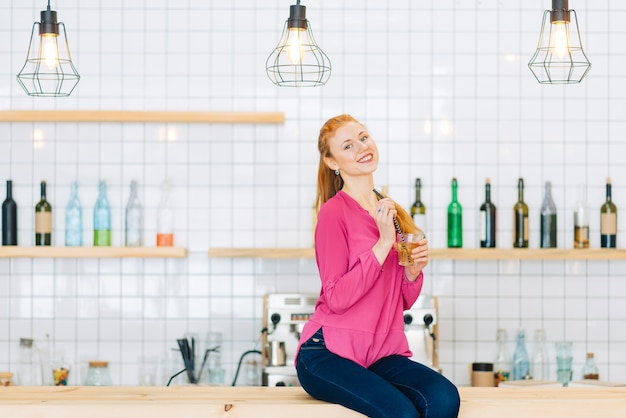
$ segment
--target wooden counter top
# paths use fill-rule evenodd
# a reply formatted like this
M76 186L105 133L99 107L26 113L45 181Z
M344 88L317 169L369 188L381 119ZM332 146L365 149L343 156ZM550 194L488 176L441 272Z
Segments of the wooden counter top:
M259 418L303 418L312 417L353 418L363 416L338 405L313 400L299 387L130 387L16 387L0 387L0 416L14 418L107 418L114 417L153 418L200 417ZM612 418L626 418L626 388L569 388L549 387L527 388L484 388L460 387L460 392L462 400L460 418L539 418L548 417L589 418L593 417Z

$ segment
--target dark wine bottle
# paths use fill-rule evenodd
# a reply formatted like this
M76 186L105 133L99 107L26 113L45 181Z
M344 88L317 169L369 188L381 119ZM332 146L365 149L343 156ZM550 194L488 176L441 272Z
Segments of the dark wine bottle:
M17 245L17 205L12 196L12 180L7 180L6 185L6 198L2 205L2 245Z
M450 248L462 248L462 207L458 201L457 190L457 179L453 177L452 184L452 200L448 207L447 216L447 231L448 239L447 246Z
M617 210L616 205L612 202L611 189L612 187L610 178L607 178L606 187L606 200L601 207L601 248L616 248L617 217Z
M496 207L491 201L491 190L490 179L487 177L485 187L485 202L480 207L480 246L483 248L496 248Z
M528 213L529 215L528 207L524 201L523 191L524 187L523 177L518 179L518 200L514 206L513 210L514 214L514 231L513 247L518 248L527 248L529 245L529 222Z
M540 248L557 248L557 214L556 207L551 194L551 182L547 181L545 184L545 193L540 212L541 219L540 232Z
M40 246L51 246L52 220L52 207L46 198L46 182L42 181L40 186L41 192L41 197L35 208L35 245Z
M415 184L415 200L411 207L411 213L414 224L419 228L424 231L427 229L426 222L426 209L425 205L421 202L421 179L416 177Z

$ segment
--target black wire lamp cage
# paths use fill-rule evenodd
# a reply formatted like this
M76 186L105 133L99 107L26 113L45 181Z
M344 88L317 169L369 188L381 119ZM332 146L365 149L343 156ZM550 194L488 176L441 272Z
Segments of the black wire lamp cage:
M571 84L580 83L589 71L591 64L583 50L577 18L575 10L568 9L568 0L552 0L552 10L544 10L542 28L537 48L528 65L531 71L540 84Z
M19 83L27 94L31 96L50 97L62 97L69 96L77 85L80 77L72 62L69 50L64 23L57 21L57 12L50 9L50 0L48 1L47 9L40 13L41 21L33 24L27 59L17 77Z
M328 81L331 73L331 64L329 59L316 43L309 22L306 18L306 6L300 4L300 0L298 0L296 5L290 5L290 15L285 24L279 43L267 59L266 66L266 72L272 82L278 86L301 87L311 87L323 85Z

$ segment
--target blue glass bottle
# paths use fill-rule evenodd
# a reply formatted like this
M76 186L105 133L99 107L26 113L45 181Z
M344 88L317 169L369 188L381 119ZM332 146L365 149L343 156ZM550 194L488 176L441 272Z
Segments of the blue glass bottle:
M106 185L105 181L100 181L99 186L99 194L94 209L94 246L111 246L111 212L109 203L106 194Z
M519 380L526 379L530 378L530 362L527 350L525 344L525 331L522 329L518 330L517 343L513 358L513 363L511 375L511 380Z
M71 186L71 190L70 197L66 206L65 213L65 246L83 246L82 227L82 208L77 192L78 184L75 180Z

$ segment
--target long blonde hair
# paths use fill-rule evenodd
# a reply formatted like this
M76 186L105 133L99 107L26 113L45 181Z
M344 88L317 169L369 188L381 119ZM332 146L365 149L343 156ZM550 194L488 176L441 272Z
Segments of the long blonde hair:
M327 166L325 162L325 158L333 157L330 151L329 139L333 137L338 129L347 123L353 122L364 125L350 115L346 114L341 114L330 119L321 127L318 140L318 148L320 156L318 171L317 196L316 199L316 211L318 211L321 205L337 194L337 192L342 189L344 182L341 175L336 175L334 171ZM416 233L421 231L417 228L408 212L401 207L398 203L394 201L397 213L397 220L402 231Z

